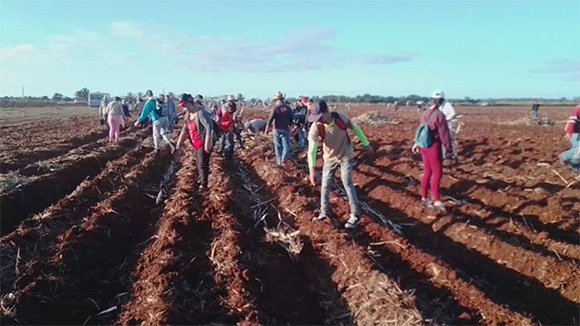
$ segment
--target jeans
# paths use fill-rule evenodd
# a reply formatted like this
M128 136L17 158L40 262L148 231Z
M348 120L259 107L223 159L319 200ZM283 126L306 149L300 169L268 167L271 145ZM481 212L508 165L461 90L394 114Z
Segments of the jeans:
M170 144L171 143L169 135L169 121L167 117L165 116L166 117L161 117L159 118L155 121L153 121L153 135L154 145L155 149L159 149L159 145L161 138L168 144Z
M357 193L352 179L353 169L353 158L344 158L337 162L330 163L324 162L323 167L321 193L321 209L320 216L328 216L330 209L330 191L334 184L334 174L340 165L341 171L341 177L343 185L346 191L351 211L351 216L359 217L360 215Z
M201 187L207 188L208 182L209 170L209 166L210 154L205 151L203 147L199 149L195 149L197 167L198 169L198 173L199 183Z
M580 133L575 133L571 135L570 141L572 146L570 149L563 152L560 155L561 160L568 163L568 162L572 164L573 165L580 165Z
M306 137L304 129L300 128L297 133L298 141L298 145L301 147L305 147L306 139Z
M275 129L272 134L273 134L273 140L275 149L276 159L277 164L280 164L289 158L290 148L290 135L289 131L281 129Z
M223 143L225 147L223 147L223 152L224 158L228 159L228 160L232 158L233 157L234 147L234 134L233 132L229 132L223 135Z

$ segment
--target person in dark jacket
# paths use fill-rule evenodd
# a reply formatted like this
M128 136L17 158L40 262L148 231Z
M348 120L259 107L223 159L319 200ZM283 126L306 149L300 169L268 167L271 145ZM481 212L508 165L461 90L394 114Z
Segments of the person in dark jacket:
M293 119L293 113L291 108L284 103L284 96L281 92L277 92L273 98L275 105L267 121L266 128L263 134L267 134L269 126L274 122L274 129L272 133L277 164L280 165L288 160L290 152L290 129Z

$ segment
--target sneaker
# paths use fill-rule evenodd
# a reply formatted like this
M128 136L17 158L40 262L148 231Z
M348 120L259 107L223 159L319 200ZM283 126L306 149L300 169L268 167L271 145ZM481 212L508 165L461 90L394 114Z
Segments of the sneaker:
M313 221L322 221L326 219L327 217L328 216L324 215L321 214L313 218Z
M360 218L356 216L351 216L345 224L344 227L348 229L356 228L360 222Z
M430 207L432 206L433 202L431 199L427 198L422 198L421 201L421 203L423 206Z
M447 211L445 207L441 201L437 201L433 203L432 207L437 210L443 213L446 213Z

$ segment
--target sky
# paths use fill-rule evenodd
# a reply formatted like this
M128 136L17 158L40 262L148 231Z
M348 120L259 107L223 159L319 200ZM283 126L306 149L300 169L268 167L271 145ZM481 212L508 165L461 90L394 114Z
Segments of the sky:
M485 0L423 1L159 1L56 1L0 0L0 96L20 96L23 88L26 96L52 96L56 91L70 97L82 87L117 95L146 91L203 94L207 96L242 93L247 97L269 97L279 90L290 96L336 94L353 96L366 93L395 96L413 94L425 96L440 88L451 98L547 97L552 98L580 96L580 0L489 1Z

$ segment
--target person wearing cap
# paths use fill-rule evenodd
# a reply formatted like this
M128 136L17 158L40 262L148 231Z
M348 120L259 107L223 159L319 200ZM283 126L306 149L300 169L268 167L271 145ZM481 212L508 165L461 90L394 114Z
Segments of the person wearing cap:
M139 126L146 121L147 117L150 117L152 121L153 136L155 152L159 151L160 142L162 138L170 147L172 152L175 150L175 146L169 136L169 121L167 115L167 108L163 101L154 97L152 90L147 90L145 94L146 101L138 119L135 123L135 126Z
M580 105L577 105L572 111L570 116L567 121L565 128L565 137L571 144L571 148L565 151L560 154L560 159L562 163L566 164L570 164L571 168L575 171L580 173Z
M431 207L444 213L447 211L440 199L439 190L443 172L443 161L442 146L449 154L452 150L452 140L446 118L445 114L440 110L441 100L435 92L432 96L432 105L420 116L420 125L428 124L432 137L432 141L431 146L424 148L420 148L415 142L412 148L413 153L421 153L423 164L424 162L424 171L421 182L421 203L426 206ZM430 184L432 200L427 197Z
M330 211L330 193L334 180L335 171L340 167L342 182L347 194L350 207L350 215L345 225L346 228L355 228L360 221L360 208L352 177L354 165L354 148L347 131L349 129L353 130L366 150L369 159L373 152L368 140L359 126L344 114L335 112L330 112L325 101L321 101L314 105L308 119L312 124L309 131L308 142L309 140L308 156L309 176L311 184L315 186L317 181L316 172L316 162L319 143L323 144L323 164L321 192L321 204L320 215L314 219L321 220L327 218Z
M445 99L445 95L443 91L437 90L431 93L431 99L437 104L439 109L444 115L446 119L451 139L451 148L448 152L446 148L443 148L443 158L451 158L455 162L457 162L455 131L457 122L457 117L456 111L451 103Z
M113 101L108 104L104 110L103 114L107 117L107 121L109 125L109 142L113 143L117 143L119 137L121 124L124 128L125 118L123 108L120 97L115 97Z
M180 148L188 137L195 152L198 172L199 184L199 189L203 191L207 190L209 173L210 173L209 164L211 154L214 145L213 141L215 138L212 120L199 99L195 99L189 94L181 94L177 105L185 111L184 120L185 122L182 128L176 145L176 149Z
M273 98L275 106L268 117L264 134L267 134L269 126L274 122L274 129L272 133L277 165L280 165L288 160L290 152L290 129L293 119L293 114L292 109L285 104L284 101L285 96L281 92L277 92Z
M230 159L233 157L234 147L234 126L235 122L234 119L234 115L237 109L236 102L236 98L230 95L226 99L224 104L225 110L219 110L220 114L218 112L218 119L217 123L220 128L222 132L221 147L220 152L223 152L223 154L226 159Z

